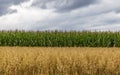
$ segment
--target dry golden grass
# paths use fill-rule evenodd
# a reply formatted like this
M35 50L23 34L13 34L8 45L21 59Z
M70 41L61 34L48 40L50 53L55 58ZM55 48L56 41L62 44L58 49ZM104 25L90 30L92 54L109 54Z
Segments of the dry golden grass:
M45 48L39 47L41 48L31 47L0 47L0 75L120 75L120 49L118 48Z

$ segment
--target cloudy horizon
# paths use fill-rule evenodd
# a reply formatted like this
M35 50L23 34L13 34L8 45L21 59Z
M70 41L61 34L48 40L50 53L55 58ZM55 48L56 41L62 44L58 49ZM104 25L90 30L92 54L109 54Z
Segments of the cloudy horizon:
M119 22L120 16L120 8L119 10L120 4L119 6L120 0L80 0L0 0L0 30L17 30L15 29L22 30L31 30L36 31L53 30L78 31L88 30L91 31L120 31L120 20Z

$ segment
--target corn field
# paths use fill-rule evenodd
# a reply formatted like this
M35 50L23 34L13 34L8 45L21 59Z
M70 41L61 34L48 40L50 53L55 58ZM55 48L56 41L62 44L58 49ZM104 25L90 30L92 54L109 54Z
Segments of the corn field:
M120 49L118 48L54 48L48 48L24 47L0 47L0 75L120 75Z
M18 31L12 32L14 31L1 31L0 34L0 46L28 46L26 47L30 46L35 47L33 46L44 47L120 47L120 33L118 32L113 33L111 32L60 32L56 31L52 32L32 32Z

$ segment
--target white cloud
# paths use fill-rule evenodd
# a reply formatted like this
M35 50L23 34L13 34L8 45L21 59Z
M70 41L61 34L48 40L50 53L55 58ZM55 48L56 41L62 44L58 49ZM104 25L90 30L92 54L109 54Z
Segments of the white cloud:
M120 1L118 0L115 1L111 0L102 0L95 4L91 4L91 5L80 8L70 10L72 11L65 12L61 12L61 13L54 11L57 10L51 7L46 9L39 8L41 7L32 6L32 4L34 1L35 0L30 0L30 1L22 3L18 5L14 5L9 8L13 10L17 10L17 12L12 14L10 13L0 17L0 26L1 24L0 30L4 29L5 30L15 29L26 30L75 30L79 31L84 30L94 30L107 31L112 30L110 31L120 30L120 21L119 23L120 15L120 9L119 11L120 4L119 6ZM47 6L47 7L50 6L49 2ZM54 5L54 2L53 3Z
M14 29L23 29L28 30L32 28L32 26L33 28L35 23L36 25L36 22L50 19L54 18L54 17L58 15L52 11L54 10L46 10L35 7L31 7L31 5L30 7L31 1L28 3L24 3L20 5L16 6L11 6L10 8L18 11L16 12L18 13L9 14L5 15L1 17L0 16L0 20L1 28L0 29L7 29L5 30Z

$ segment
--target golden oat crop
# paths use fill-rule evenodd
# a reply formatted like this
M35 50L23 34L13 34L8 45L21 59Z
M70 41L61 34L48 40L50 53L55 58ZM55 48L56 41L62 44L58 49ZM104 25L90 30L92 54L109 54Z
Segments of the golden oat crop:
M0 47L0 75L120 75L120 49L118 48L54 48L30 47Z

